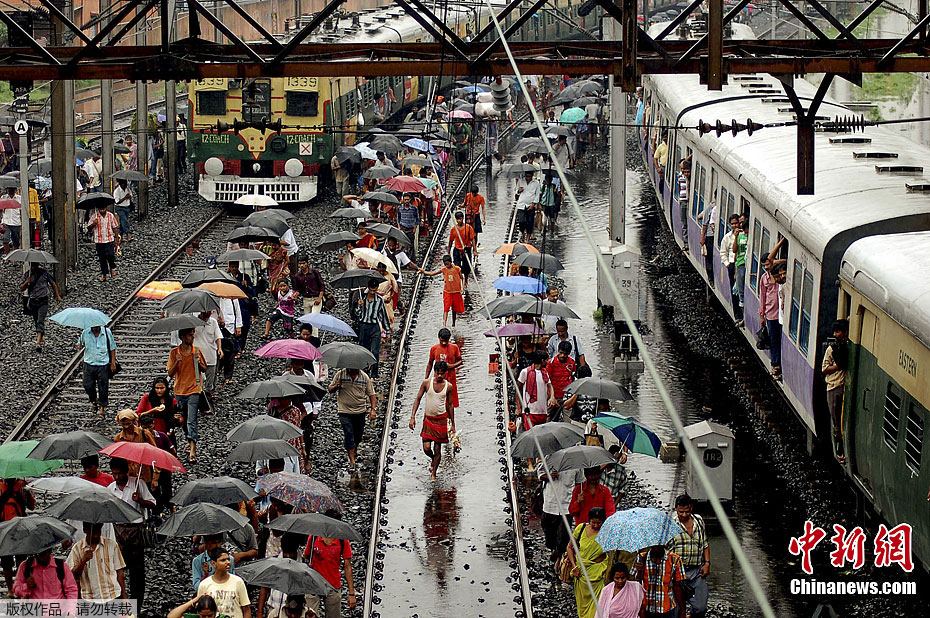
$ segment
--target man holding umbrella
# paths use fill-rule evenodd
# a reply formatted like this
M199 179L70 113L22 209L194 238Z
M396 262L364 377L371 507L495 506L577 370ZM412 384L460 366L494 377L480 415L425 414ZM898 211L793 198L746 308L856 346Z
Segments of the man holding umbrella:
M107 201L101 201L94 214L89 219L87 223L88 230L93 230L93 238L100 265L100 272L99 281L106 282L108 275L114 279L118 276L115 260L116 247L119 237L120 224L115 215L108 211Z
M709 592L706 578L710 571L710 548L707 539L705 522L701 516L693 513L694 501L687 493L676 497L675 510L671 518L680 525L683 531L671 539L666 546L667 550L679 556L687 579L693 591L693 595L687 601L690 618L703 618L706 612Z
M343 368L336 372L328 388L329 393L337 393L337 411L344 435L344 443L349 461L350 470L354 471L356 467L357 447L362 437L365 423L365 412L368 411L368 419L373 422L376 418L377 400L372 379L358 368Z
M189 462L196 463L197 422L199 405L199 401L203 391L203 381L202 377L207 368L207 363L201 350L194 346L194 329L189 328L179 331L181 343L170 351L167 363L167 374L174 379L174 390L178 403L178 407L186 418L186 431L189 447Z
M51 274L38 263L32 263L20 286L20 290L25 293L25 310L33 317L36 333L35 347L37 352L41 352L44 344L45 326L45 320L48 310L51 293L54 293L54 298L59 303L62 299L61 291Z
M141 524L119 524L114 526L120 551L130 574L131 598L135 598L141 608L145 591L145 558ZM130 477L128 461L120 458L111 458L110 469L115 481L108 486L109 491L137 510L156 508L156 502L145 483L135 476Z

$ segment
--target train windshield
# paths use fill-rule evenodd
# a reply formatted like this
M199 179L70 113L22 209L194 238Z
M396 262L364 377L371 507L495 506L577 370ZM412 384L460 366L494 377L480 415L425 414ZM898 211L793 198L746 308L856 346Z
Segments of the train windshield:
M243 119L247 122L259 122L263 119L271 120L271 82L268 80L254 80L243 87L243 100L242 107Z

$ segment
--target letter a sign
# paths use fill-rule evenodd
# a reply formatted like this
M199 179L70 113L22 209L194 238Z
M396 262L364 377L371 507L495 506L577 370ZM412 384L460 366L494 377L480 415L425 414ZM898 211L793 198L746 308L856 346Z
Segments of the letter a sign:
M17 120L14 125L14 131L19 135L26 135L29 129L28 124L25 120Z

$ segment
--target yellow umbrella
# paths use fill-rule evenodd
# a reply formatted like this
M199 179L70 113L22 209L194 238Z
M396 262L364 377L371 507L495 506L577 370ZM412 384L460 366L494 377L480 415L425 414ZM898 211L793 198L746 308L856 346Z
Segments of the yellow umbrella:
M538 254L539 250L531 244L523 243L504 243L494 251L495 254L506 255L518 255L524 252L530 252L528 253Z
M370 265L373 266L378 263L382 263L386 265L387 271L393 274L397 274L398 273L397 269L391 260L383 254L373 249L365 247L351 249L351 253L357 257L363 260Z
M248 299L247 294L235 284L222 282L207 282L200 284L197 288L208 291L220 298L235 299Z
M158 300L162 300L172 293L183 289L180 281L150 281L135 295L140 298Z

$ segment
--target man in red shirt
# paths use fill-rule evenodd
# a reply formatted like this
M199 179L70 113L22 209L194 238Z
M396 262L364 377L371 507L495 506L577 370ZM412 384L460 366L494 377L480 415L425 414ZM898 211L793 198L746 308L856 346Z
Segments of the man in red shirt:
M452 325L455 326L455 314L463 314L465 310L463 293L464 281L461 268L453 264L451 255L444 255L442 259L443 265L440 269L433 271L426 271L421 268L420 272L428 276L442 275L444 281L443 300L444 308L443 323L446 327L450 309L452 313Z
M36 504L34 496L26 487L25 479L5 479L0 481L0 522L5 522L26 515L27 509L35 509ZM0 560L4 577L6 581L7 590L12 590L13 584L13 570L15 563L14 556L2 556ZM18 559L22 561L23 557Z
M483 230L483 219L486 218L486 209L485 200L483 196L479 194L479 189L477 185L473 185L465 196L463 206L466 222L473 227L477 244L478 236Z
M341 602L342 576L344 571L347 590L347 604L350 609L356 608L356 596L351 562L352 552L349 540L315 536L310 536L304 551L304 557L308 562L310 567L317 571L333 588L329 593L320 597L309 596L310 606L318 616L328 616L339 615ZM341 513L331 510L323 513L327 516L336 519L341 519Z
M476 233L472 226L464 222L464 212L459 211L454 214L456 222L450 232L447 248L447 252L451 253L454 263L461 268L463 276L466 279L470 276L475 255Z
M548 361L546 368L553 387L555 398L561 402L565 394L566 387L575 380L576 366L575 361L571 356L572 344L566 340L559 343L558 352L553 358ZM559 415L561 415L561 409L559 409Z
M575 524L587 523L590 510L596 507L604 508L606 518L616 512L614 500L610 490L600 482L602 472L600 467L586 468L584 472L585 481L574 488L569 507L569 513L573 516Z
M426 368L426 377L423 379L429 379L435 362L442 361L447 362L447 371L444 378L449 381L451 386L451 391L450 395L452 402L454 408L459 406L456 379L456 369L463 364L461 352L457 344L450 342L451 336L451 332L446 328L442 328L438 333L439 343L433 345L430 349L428 361Z
M107 473L99 470L99 457L96 453L81 458L81 464L84 471L80 478L107 488L114 481L114 477Z

